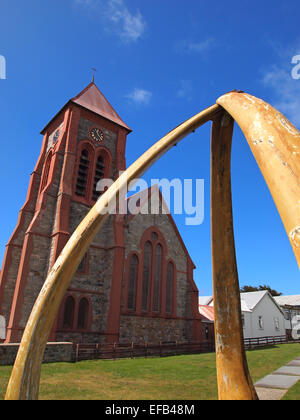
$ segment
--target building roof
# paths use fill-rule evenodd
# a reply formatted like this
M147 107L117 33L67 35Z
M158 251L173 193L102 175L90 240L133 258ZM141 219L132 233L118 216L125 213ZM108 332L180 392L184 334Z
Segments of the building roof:
M129 131L132 131L125 123L110 104L99 89L93 81L88 86L75 97L71 99L71 102L75 103L85 108L90 110L95 113L108 119L125 128Z
M198 299L199 306L202 305L200 306L205 306L209 305L212 301L213 300L213 296L199 296Z
M258 291L242 293L240 295L241 297L242 309L244 304L245 309L248 308L248 311L252 311L264 296L269 293L267 290L262 290L264 291Z
M96 85L94 82L92 82L76 96L69 100L63 107L51 120L41 132L43 134L48 126L61 111L70 103L74 103L99 115L115 123L124 128L129 132L132 131L128 125L123 121Z
M252 312L252 311L247 304L247 303L241 296L241 311L244 312Z
M268 291L269 290L264 290L262 291L256 291L252 292L240 293L241 303L241 311L244 312L253 312L254 309L261 300L267 293L269 295L272 300L273 298L275 304L282 313L282 311L279 305L279 304ZM213 307L213 296L208 296L210 297L199 297L199 310L201 314L200 307L204 305L209 305L209 307ZM205 302L207 303L202 303Z
M275 301L281 306L300 306L300 295L290 295L288 296L278 296L274 297Z
M206 318L208 320L212 322L214 321L214 308L213 306L203 305L199 305L199 310L200 314Z

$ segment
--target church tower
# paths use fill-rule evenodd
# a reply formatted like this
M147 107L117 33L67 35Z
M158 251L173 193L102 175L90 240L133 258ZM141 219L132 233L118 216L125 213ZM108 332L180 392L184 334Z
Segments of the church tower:
M6 321L6 342L19 342L33 305L46 278L49 271L74 230L97 200L98 194L96 187L98 181L102 178L116 179L121 171L126 170L125 155L126 136L132 131L122 120L100 91L93 81L75 97L68 101L41 132L44 137L40 156L31 177L26 201L19 214L17 225L7 245L0 277L0 315L4 316ZM124 260L124 245L122 241L121 226L117 215L111 215L93 242L78 269L68 290L52 331L50 340L65 340L98 342L116 340L119 326L122 265L116 262Z
M141 211L137 213L109 215L84 256L65 294L48 341L69 341L79 343L98 343L117 342L154 343L158 341L179 342L199 341L203 339L202 319L198 309L198 290L193 279L194 265L175 223L168 211L163 211L165 203L159 189L151 188L127 198L127 208L131 209L129 200L140 202L139 207L147 209L150 197L156 200L160 210L159 214ZM49 272L71 235L98 198L97 183L103 178L115 180L126 169L125 154L126 139L131 130L118 115L93 81L79 94L67 102L42 131L44 137L40 156L31 177L26 201L20 212L16 228L7 244L0 277L0 314L2 322L4 317L6 326L5 339L1 335L0 340L7 343L20 342L25 327L35 301Z

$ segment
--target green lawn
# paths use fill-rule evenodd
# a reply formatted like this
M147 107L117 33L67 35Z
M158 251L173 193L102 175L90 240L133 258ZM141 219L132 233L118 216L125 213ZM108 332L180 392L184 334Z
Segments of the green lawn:
M199 400L217 399L215 353L188 355L161 358L125 359L114 361L100 360L79 362L75 364L65 363L44 364L42 370L40 393L40 399L74 399L89 399L124 400L128 399L137 400L166 400L170 399L179 400L184 399L188 400L192 399ZM248 351L247 358L252 377L254 382L300 355L300 344L285 344L264 349ZM3 399L12 367L0 367L0 399ZM295 395L300 397L300 386Z
M300 400L300 380L298 383L291 388L283 398L283 400Z

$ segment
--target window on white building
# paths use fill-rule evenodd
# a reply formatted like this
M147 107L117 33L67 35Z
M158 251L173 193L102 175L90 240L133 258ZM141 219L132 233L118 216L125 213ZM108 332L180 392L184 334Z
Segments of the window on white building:
M258 316L258 322L259 328L263 330L264 328L263 316Z
M242 327L245 328L245 317L243 313L242 316Z
M277 317L275 318L274 319L275 330L278 330L276 331L280 330L280 325L279 320Z

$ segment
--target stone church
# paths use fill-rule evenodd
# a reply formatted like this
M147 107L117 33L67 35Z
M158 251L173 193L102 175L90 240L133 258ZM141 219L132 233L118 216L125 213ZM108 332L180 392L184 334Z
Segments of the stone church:
M202 341L202 318L198 310L198 290L193 279L194 265L171 215L160 214L111 214L86 253L65 295L48 341L67 341L91 343L120 342ZM120 171L126 170L125 151L127 136L132 131L119 116L93 81L79 94L67 102L42 131L43 141L40 155L31 176L26 201L19 213L18 222L7 244L0 277L0 314L6 325L5 343L19 342L34 303L49 271L74 230L98 199L97 182L103 178L116 179ZM158 189L155 193L162 204L163 199ZM149 196L154 192L150 189L143 194Z

